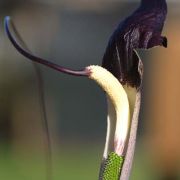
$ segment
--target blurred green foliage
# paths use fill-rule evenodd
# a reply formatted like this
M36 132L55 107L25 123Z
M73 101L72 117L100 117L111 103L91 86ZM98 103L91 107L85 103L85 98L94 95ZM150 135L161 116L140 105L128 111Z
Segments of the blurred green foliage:
M69 180L71 179L76 180L94 180L98 179L99 167L101 156L102 147L98 146L89 146L85 148L81 145L78 144L78 147L71 146L60 148L62 149L53 153L53 180L60 180L58 179ZM9 180L46 180L46 173L45 168L46 170L45 158L43 153L39 153L23 152L23 154L17 153L13 153L7 150L1 150L0 155L0 167L1 171L0 175L0 179ZM157 174L153 171L151 166L148 161L147 156L144 152L143 148L138 148L135 156L135 160L132 173L131 180L156 180Z

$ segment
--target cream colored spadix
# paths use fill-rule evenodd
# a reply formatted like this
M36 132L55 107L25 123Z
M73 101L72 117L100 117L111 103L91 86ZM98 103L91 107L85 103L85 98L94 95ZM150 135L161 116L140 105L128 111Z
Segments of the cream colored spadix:
M100 66L93 66L95 65L87 67L90 72L89 78L93 80L98 83L99 86L107 93L108 99L111 102L108 102L108 124L106 142L104 154L104 158L107 158L108 152L110 147L112 143L112 139L113 137L113 142L114 148L113 146L114 152L115 152L119 155L122 155L125 145L128 134L129 126L130 122L130 110L128 98L127 94L125 90L118 80L108 71ZM115 121L115 125L113 125L114 123L114 119Z

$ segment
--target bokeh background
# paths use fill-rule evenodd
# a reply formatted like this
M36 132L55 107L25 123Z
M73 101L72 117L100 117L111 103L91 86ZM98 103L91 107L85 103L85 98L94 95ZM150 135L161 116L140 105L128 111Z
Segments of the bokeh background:
M91 64L101 64L101 60L109 38L119 21L125 17L138 6L139 1L105 0L25 0L0 0L0 180L46 180L46 147L44 143L44 134L40 110L36 76L31 62L17 53L8 40L3 29L3 18L7 15L11 15L18 30L31 50L36 54L64 66L79 69ZM143 95L135 158L131 180L178 180L180 172L180 60L180 2L168 0L169 12L163 34L168 37L168 48L155 48L147 52L140 51L141 56L144 63L144 79L142 91ZM53 169L53 179L70 180L93 180L97 179L104 146L106 130L106 104L105 95L96 84L85 78L68 76L45 67L40 66L43 75L46 106L52 147Z

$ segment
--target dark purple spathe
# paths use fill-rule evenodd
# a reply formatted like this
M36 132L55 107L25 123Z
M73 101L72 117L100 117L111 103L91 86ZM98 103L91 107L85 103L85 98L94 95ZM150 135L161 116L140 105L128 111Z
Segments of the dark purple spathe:
M164 25L164 22L166 18L167 10L167 5L165 0L142 0L139 7L129 16L120 23L117 28L112 35L109 42L104 55L102 65L116 76L122 84L127 84L134 87L139 87L141 83L140 74L139 76L138 66L139 62L136 54L134 50L137 49L147 49L151 48L155 46L162 46L167 47L167 38L161 35L162 30Z

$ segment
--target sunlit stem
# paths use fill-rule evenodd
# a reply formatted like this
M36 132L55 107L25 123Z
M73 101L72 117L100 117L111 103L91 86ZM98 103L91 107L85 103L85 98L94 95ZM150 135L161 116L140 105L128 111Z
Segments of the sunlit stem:
M113 140L114 147L113 148L114 152L118 154L120 156L125 155L123 154L127 139L129 130L130 120L130 111L129 102L127 94L125 90L121 84L110 72L103 68L99 66L91 66L87 68L89 69L91 73L90 75L90 79L92 79L98 83L107 94L111 104L113 105L112 110L108 112L113 114L108 114L109 118L109 129L107 130L107 134L105 150L105 151L104 155L106 159L109 152L109 143L110 145ZM112 119L115 119L115 125L116 126L112 127L110 126L112 125L114 120ZM110 129L115 127L114 132L110 132L114 130ZM114 133L113 137L112 134L113 133Z

